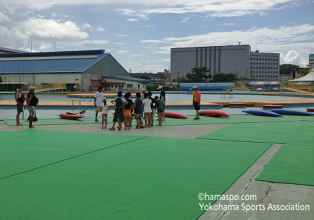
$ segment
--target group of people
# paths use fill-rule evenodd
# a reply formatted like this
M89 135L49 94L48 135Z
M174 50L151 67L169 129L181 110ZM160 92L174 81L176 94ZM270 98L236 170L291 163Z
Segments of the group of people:
M152 97L152 92L146 92L146 90L142 90L143 94L139 92L136 93L136 99L133 101L131 98L131 92L126 92L123 98L122 91L118 91L117 97L110 101L115 107L114 111L112 112L114 116L113 119L113 126L108 130L115 130L116 123L118 123L118 130L122 130L122 124L124 124L124 130L131 130L133 117L134 116L136 123L136 129L145 128L145 127L149 128L154 125L154 115L157 111L158 115L158 122L157 126L162 126L162 121L166 119L164 113L166 97L164 92L162 86L157 87L160 91L160 96ZM102 129L106 129L108 122L108 112L110 108L104 95L102 91L102 87L99 87L97 91L94 96L94 102L96 114L95 115L95 121L97 122L98 113L101 112L102 114ZM145 125L142 119L144 119Z
M35 88L34 86L30 86L28 89L29 91L27 95L26 93L26 97L24 96L23 91L24 87L21 85L19 86L18 87L17 91L15 94L15 99L17 103L17 109L16 122L16 126L22 126L22 124L20 122L20 115L23 111L24 107L24 103L26 100L26 106L28 107L29 115L29 119L28 117L29 123L29 128L36 128L33 126L33 122L36 116L36 107L38 104L39 100L37 96L36 96L34 92Z
M141 95L140 91L136 93L136 98L133 102L130 91L125 93L124 97L122 97L122 91L118 91L117 97L110 101L115 107L114 111L112 111L113 116L113 126L108 130L115 130L116 123L118 123L118 129L121 130L124 123L124 130L131 130L133 117L136 119L136 129L154 126L154 114L158 112L158 122L157 126L162 126L162 123L165 119L165 113L164 113L166 101L166 95L162 86L159 86L160 96L152 97L152 92L143 90ZM15 94L15 98L17 105L16 125L21 127L20 118L20 114L23 112L25 100L29 113L29 128L34 128L33 122L36 117L36 107L40 101L34 92L36 87L32 86L28 87L29 93L24 96L23 92L24 86L20 85ZM104 96L102 87L99 87L94 96L94 102L96 114L95 115L95 121L98 122L98 113L101 112L102 116L102 129L107 129L108 119L109 104ZM196 85L194 87L193 100L193 105L196 112L196 116L194 120L200 119L199 114L201 99L201 95ZM144 119L145 125L142 119Z

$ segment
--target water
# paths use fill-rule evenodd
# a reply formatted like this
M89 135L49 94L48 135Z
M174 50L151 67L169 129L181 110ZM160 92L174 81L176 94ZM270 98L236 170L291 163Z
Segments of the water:
M264 100L300 100L300 97L282 96L276 96L252 95L248 95L244 93L243 95L234 95L231 99L227 94L226 98L222 98L222 94L202 94L201 102L224 101L231 101ZM84 108L74 110L70 108L66 108L42 109L39 108L37 111L37 117L42 119L47 118L58 118L58 114L65 112L78 112ZM37 94L41 102L71 102L73 98L68 98L66 94ZM167 93L166 98L167 102L192 102L192 93L174 94ZM9 109L0 109L0 120L9 119L15 119L16 113L16 107ZM242 108L225 108L220 110L227 112L229 114L242 114ZM174 110L166 109L170 111L174 111L182 113L186 115L196 115L192 106L191 109L183 109L185 110L178 109ZM2 94L2 101L14 101L14 94ZM95 117L95 112L93 108L85 108L86 110L85 117ZM306 111L305 107L301 108L290 108L297 110ZM28 118L28 110L26 109L24 118ZM246 110L251 109L262 109L261 107L259 108L245 108ZM159 92L157 93L153 93L153 97L155 96L159 96ZM79 98L75 98L76 105L79 100ZM108 116L108 117L112 117L110 110ZM90 101L89 97L84 100L86 101ZM112 98L108 98L109 102Z
M257 95L259 94L253 95L248 95L244 93L242 94L232 94L232 98L227 93L224 99L222 94L202 94L201 99L203 102L220 101L227 101L231 100L233 101L264 100L295 100L300 99L300 97L290 96L275 96ZM68 98L67 94L37 94L40 101L45 102L71 102L73 98ZM188 93L176 94L166 93L166 102L192 102L192 93ZM14 94L2 94L2 101L14 101ZM85 98L85 102L93 101L93 98ZM159 96L159 93L153 93L153 97ZM78 102L80 98L74 98L74 102ZM108 101L114 98L107 98ZM80 101L83 101L82 97Z

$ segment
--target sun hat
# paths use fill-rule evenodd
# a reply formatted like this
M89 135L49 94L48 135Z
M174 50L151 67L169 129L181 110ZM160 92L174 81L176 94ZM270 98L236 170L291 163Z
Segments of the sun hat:
M160 86L157 86L159 87L156 89L160 90L164 87Z
M193 86L193 89L197 89L198 87L197 86Z
M31 86L30 85L28 89L31 90L33 90L37 87Z

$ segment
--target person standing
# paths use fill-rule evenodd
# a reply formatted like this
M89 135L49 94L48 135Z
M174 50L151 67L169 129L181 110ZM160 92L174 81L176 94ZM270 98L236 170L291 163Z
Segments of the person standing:
M122 92L123 91L119 90L117 95L119 96L114 99L115 100L111 100L111 103L115 104L115 111L114 115L112 128L108 129L111 130L115 130L115 123L118 122L118 130L121 130L122 126L122 124L124 121L124 108L125 104L128 104L126 100L123 98L122 97ZM126 124L125 126L125 131L126 129Z
M145 93L144 96L143 105L144 109L145 123L145 127L151 127L151 111L152 113L151 106L151 99L150 101L148 93ZM146 123L147 120L147 125Z
M94 100L95 112L96 112L95 117L95 122L98 122L97 115L98 117L98 112L101 112L102 110L102 106L104 98L104 95L102 91L102 87L99 87L97 92L96 92L94 96Z
M25 97L23 93L22 92L24 87L22 86L24 85L19 85L17 91L17 93L15 95L15 99L17 103L17 109L16 122L16 126L22 126L22 124L20 122L20 116L21 112L23 112L24 103L25 101Z
M162 126L162 117L164 110L164 108L163 110L164 106L162 100L160 100L158 96L155 96L156 103L156 107L158 112L158 120L159 122L157 126Z
M201 95L199 91L198 92L198 88L199 87L195 86L192 88L194 89L193 98L193 104L194 108L196 111L196 117L193 119L196 120L200 119L199 116L200 105L201 99Z
M164 91L162 86L160 86L157 88L160 92L160 100L162 100L164 104L164 109L165 111L166 97L165 91ZM165 119L165 112L163 112L163 113L162 117L164 122Z
M154 98L152 97L152 93L150 90L148 93L149 98L151 101L151 126L153 126L154 118L154 116L156 108L156 102Z
M36 115L36 107L38 103L39 102L38 97L36 97L34 92L35 88L34 86L30 86L29 89L29 93L27 95L27 99L26 97L27 102L27 106L29 111L29 128L35 128L32 124L33 121Z
M142 103L143 105L141 98L141 93L139 92L136 93L136 98L133 105L134 107L135 118L137 123L136 129L143 128L145 127L143 127L142 116L143 108Z
M125 97L127 103L124 107L124 117L126 130L131 130L132 124L132 110L133 102L131 98L129 97L131 96L128 92L127 94L126 92Z
M107 118L108 114L108 111L110 108L105 98L102 105L102 129L107 128L107 124L108 120ZM105 128L104 125L104 121L105 123Z

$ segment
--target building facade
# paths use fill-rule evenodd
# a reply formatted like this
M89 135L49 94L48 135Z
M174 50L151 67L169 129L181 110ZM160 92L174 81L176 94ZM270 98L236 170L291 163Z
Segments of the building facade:
M255 80L262 81L279 81L280 79L280 68L279 70L280 62L280 54L278 53L261 53L258 51L254 51L256 52L251 52L251 63L250 78Z
M278 80L279 74L279 53L263 53L251 52L251 48L250 45L229 45L227 46L219 46L199 47L177 48L171 48L171 69L170 80L177 79L186 76L187 73L190 73L192 68L208 67L209 71L209 75L213 75L219 73L224 73L226 74L231 73L235 74L237 78L253 78L254 75L261 76L253 73L251 67L252 63L259 63L255 66L264 68L273 67L273 62L269 62L270 64L264 64L267 62L253 62L251 58L255 59L262 55L264 59L278 59L276 62L276 69L271 72L278 71L278 77L270 77L264 72L263 77L256 77L256 79L263 80L269 79ZM270 76L276 75L274 74Z
M122 76L129 77L129 74L111 54L107 53L103 50L91 50L87 51L75 51L53 52L31 53L22 53L0 54L0 76L3 82L7 84L18 83L37 86L51 84L66 84L67 88L76 88L80 90L97 90L97 87L102 85L103 81L103 75L112 76Z

